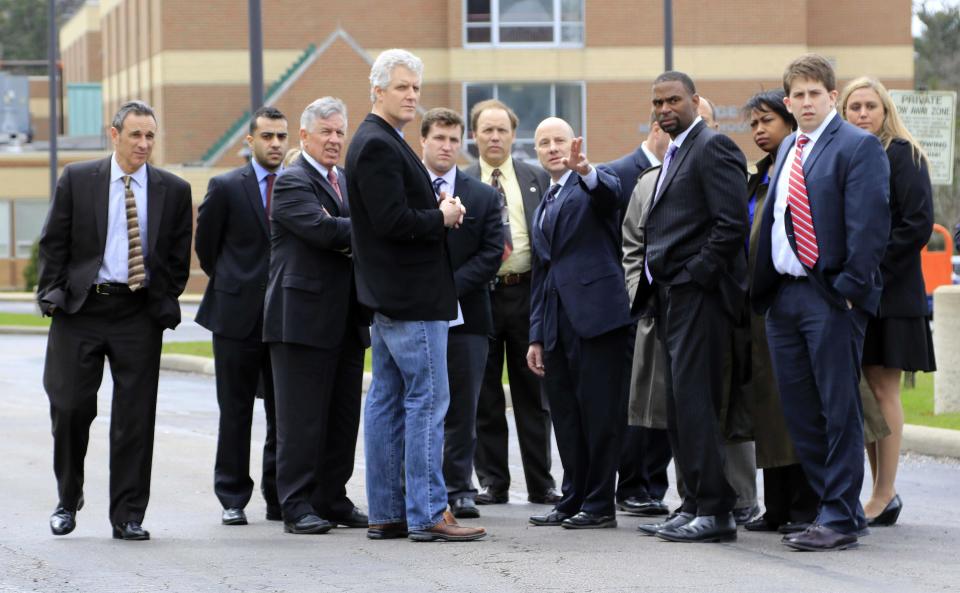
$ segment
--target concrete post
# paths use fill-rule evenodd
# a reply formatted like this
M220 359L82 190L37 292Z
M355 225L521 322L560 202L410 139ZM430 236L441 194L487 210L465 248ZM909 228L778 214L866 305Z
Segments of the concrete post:
M934 376L934 414L960 412L960 285L940 286L934 292L934 321L933 334L935 355L938 369Z

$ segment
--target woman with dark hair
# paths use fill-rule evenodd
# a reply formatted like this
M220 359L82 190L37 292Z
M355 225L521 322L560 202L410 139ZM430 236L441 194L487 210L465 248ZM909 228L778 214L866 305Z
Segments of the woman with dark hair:
M878 404L890 431L889 435L867 445L867 452L874 480L871 498L863 507L870 525L894 525L902 509L902 502L894 486L898 464L903 427L903 410L899 394L902 370L929 372L935 370L932 336L927 317L928 310L920 253L932 233L933 215L932 187L925 155L903 123L885 87L877 80L864 77L852 81L842 92L839 106L844 119L877 136L884 145L890 165L890 192L891 226L888 246L880 266L883 279L883 289L878 317L870 318L866 329L863 352L863 375Z
M819 501L800 465L787 430L770 356L763 317L749 313L749 380L743 390L752 400L753 425L756 450L757 464L763 471L765 513L744 526L750 531L802 532L816 517ZM768 190L769 175L780 144L796 127L796 121L784 105L784 90L772 90L754 95L743 108L743 113L749 123L755 144L767 154L756 165L757 169L748 182L751 231L747 248L749 277L753 276L761 216Z

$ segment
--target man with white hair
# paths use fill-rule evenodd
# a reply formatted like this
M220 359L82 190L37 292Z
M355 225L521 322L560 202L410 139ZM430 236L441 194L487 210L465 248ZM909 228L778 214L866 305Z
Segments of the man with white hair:
M270 208L271 249L268 284L264 309L264 341L270 344L275 394L277 430L277 487L286 533L322 534L336 525L366 528L367 518L346 495L346 483L352 475L359 422L364 350L369 344L369 329L356 300L350 251L351 221L343 170L338 168L347 128L347 109L341 100L325 96L311 103L302 114L299 133L302 150L300 157L277 179Z
M427 170L403 137L402 128L416 117L423 71L422 60L405 50L391 49L379 54L370 73L372 110L358 129L348 149L347 165L351 175L348 183L353 226L353 249L358 299L372 314L373 379L367 394L364 422L367 496L370 514L369 539L409 538L415 541L467 541L484 537L484 529L461 527L447 509L447 494L442 472L444 419L449 403L446 353L449 322L458 317L458 305L451 262L446 247L446 229L459 227L465 212L459 200L441 191L439 202Z

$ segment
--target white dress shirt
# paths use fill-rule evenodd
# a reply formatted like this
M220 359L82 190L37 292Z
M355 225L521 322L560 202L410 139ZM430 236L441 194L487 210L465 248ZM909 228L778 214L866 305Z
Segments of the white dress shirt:
M441 178L443 181L437 193L437 199L439 202L439 192L446 192L447 196L451 198L455 197L455 182L457 169L455 166L442 175L437 175L427 167L431 179L431 183L434 183L437 178Z
M787 237L784 218L788 199L790 171L795 157L796 136L802 133L810 139L801 152L801 162L805 163L813 148L827 126L837 114L834 108L827 116L818 128L808 134L798 131L789 150L784 153L785 162L782 164L777 182L774 206L774 218L771 237L771 253L775 270L781 274L797 277L807 276L806 270L797 257Z
M111 165L108 204L107 234L102 262L95 283L117 283L126 284L128 279L129 242L127 224L125 188L123 178L127 174L119 167L115 152L111 159ZM147 280L145 284L149 281L147 219L147 165L144 164L132 174L131 188L134 194L140 231L141 242Z
M658 166L662 164L660 160L651 150L646 147L646 141L640 145L641 150L644 154L650 163L650 167Z

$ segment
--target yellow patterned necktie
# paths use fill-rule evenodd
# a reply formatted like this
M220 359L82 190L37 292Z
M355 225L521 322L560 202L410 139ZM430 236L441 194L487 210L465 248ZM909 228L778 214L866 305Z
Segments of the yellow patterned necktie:
M128 239L128 284L131 291L136 291L143 286L145 279L145 271L136 202L134 193L131 187L132 176L126 175L123 179L125 190L125 203Z

